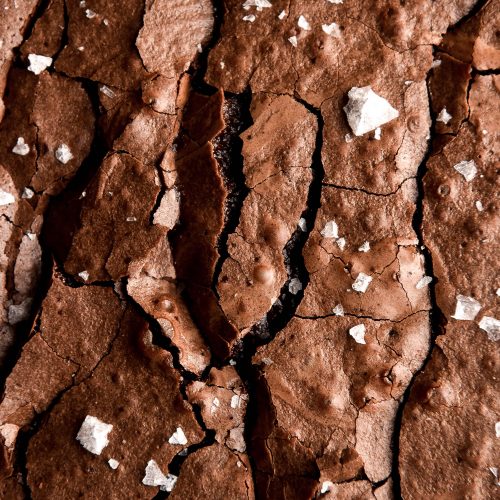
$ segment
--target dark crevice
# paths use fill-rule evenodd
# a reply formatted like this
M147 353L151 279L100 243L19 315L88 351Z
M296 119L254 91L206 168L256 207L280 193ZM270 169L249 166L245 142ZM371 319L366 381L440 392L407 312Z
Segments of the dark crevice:
M433 143L436 136L436 117L432 112L432 122L427 150L421 163L418 168L416 177L417 189L417 196L415 210L412 221L412 225L418 240L418 245L424 258L424 265L425 275L433 277L433 281L428 286L431 307L429 311L430 333L430 342L427 354L420 369L414 373L400 401L395 418L392 446L393 452L393 458L392 473L394 498L401 498L401 479L399 471L400 438L404 409L410 397L415 380L425 369L430 360L438 336L444 333L446 322L445 317L437 303L435 288L437 280L434 276L433 261L431 251L425 246L423 233L425 189L424 182L424 177L427 171L427 163L433 154ZM429 71L426 80L429 105L432 110L429 82L431 71Z
M249 332L235 348L234 353L235 366L248 391L249 399L245 421L245 439L248 449L251 445L252 434L262 418L262 406L269 404L259 394L263 385L259 380L259 369L252 364L252 359L258 347L270 343L276 336L292 319L298 306L303 298L304 290L309 282L309 278L302 254L303 248L313 227L320 204L322 183L324 172L321 156L323 141L323 133L324 121L320 111L314 108L303 101L296 99L300 103L316 116L318 125L315 148L312 158L311 168L313 177L309 189L306 208L301 215L305 222L305 231L298 227L286 245L283 252L289 278L281 289L279 298L264 318L252 326ZM302 289L296 294L290 293L289 284L292 278L298 278L302 285ZM249 456L252 467L254 485L257 486L256 475L258 471L254 458L250 451Z
M225 216L224 227L218 238L217 248L219 255L215 268L212 281L212 289L218 299L217 285L224 262L229 256L227 245L229 235L235 232L239 223L241 211L245 199L249 192L243 172L243 158L241 153L243 144L240 134L251 126L253 122L250 113L251 92L248 88L244 93L237 95L226 93L223 112L226 126L222 132L213 139L214 156L218 163L228 193L225 204Z

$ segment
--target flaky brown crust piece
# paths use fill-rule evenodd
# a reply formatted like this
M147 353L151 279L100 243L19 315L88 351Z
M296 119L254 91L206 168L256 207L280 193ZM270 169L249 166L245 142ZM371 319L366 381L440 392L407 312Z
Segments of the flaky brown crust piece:
M372 1L352 0L2 0L0 26L0 368L3 390L0 406L0 497L11 500L68 498L289 499L497 498L500 486L500 409L496 384L500 376L498 302L498 206L499 0Z

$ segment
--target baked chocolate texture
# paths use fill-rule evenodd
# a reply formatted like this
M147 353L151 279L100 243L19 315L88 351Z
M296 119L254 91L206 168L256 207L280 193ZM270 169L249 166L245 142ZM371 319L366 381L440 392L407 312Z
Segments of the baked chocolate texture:
M500 411L495 383L500 376L498 302L498 120L500 47L498 39L499 1L450 0L409 2L238 0L169 0L139 1L21 0L3 3L0 26L0 365L3 392L0 404L0 496L7 499L108 498L354 499L497 498L500 486Z

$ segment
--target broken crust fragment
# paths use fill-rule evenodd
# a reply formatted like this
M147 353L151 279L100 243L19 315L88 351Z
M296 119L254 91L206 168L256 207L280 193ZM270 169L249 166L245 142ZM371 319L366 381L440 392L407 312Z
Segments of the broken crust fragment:
M219 443L224 444L234 451L244 452L246 447L244 439L242 443L248 396L247 392L235 369L230 365L219 370L212 367L206 382L195 381L188 385L187 390L188 398L191 403L200 407L202 418L207 428L216 430L215 438Z
M500 412L496 382L500 376L500 360L498 351L480 328L472 323L460 322L448 322L445 335L438 337L431 358L424 371L417 377L404 410L400 438L399 466L401 477L401 488L403 497L413 499L426 497L495 498L499 489L489 468L499 463L498 439L495 428ZM430 434L434 438L429 442Z
M197 444L203 439L204 433L200 428L189 404L183 400L179 390L180 380L178 372L173 368L171 355L166 351L152 345L145 321L128 307L122 320L118 334L107 355L103 357L91 376L65 391L29 444L27 465L29 485L35 499L83 495L88 497L116 499L131 496L143 497L151 494L151 489L141 483L146 464L153 459L162 470L167 470L170 462L179 451L178 446L170 444L168 440L178 426L182 428L189 444ZM102 460L96 460L95 456L83 449L75 438L86 415L92 415L113 426L113 431L109 435L109 443L101 454ZM116 482L116 472L109 467L108 461L112 457L120 462L121 480ZM96 472L90 475L85 472L90 468ZM48 460L40 461L39 456L45 456Z
M18 429L30 424L37 416L45 411L56 396L89 376L109 349L119 329L124 312L119 300L110 288L94 287L71 288L62 283L55 274L51 286L42 304L38 330L24 346L19 359L6 381L0 409L0 429L9 429L10 436L8 448L12 450L15 444L14 426ZM65 334L69 331L73 332L71 338Z
M163 335L169 338L179 350L179 361L183 367L199 376L210 363L210 353L200 332L193 322L176 285L169 281L154 278L146 276L129 279L127 283L127 292L144 310L148 314L157 320L162 330Z
M400 401L413 376L420 368L428 352L430 337L428 312L420 312L399 323L363 319L366 329L366 345L357 343L347 334L349 330L360 318L334 317L314 320L292 319L274 342L260 348L253 361L259 366L261 397L265 398L269 412L263 415L252 436L252 454L255 458L257 470L264 476L273 469L275 476L271 481L289 482L294 474L303 476L307 470L319 469L325 478L333 482L344 482L355 478L362 469L373 483L385 480L392 472L392 438L395 418ZM292 464L300 464L296 472L292 472Z
M498 107L500 81L497 75L476 76L472 83L469 96L470 116L468 122L464 123L456 136L428 161L424 184L425 192L423 226L424 242L433 255L434 274L437 278L436 289L436 298L438 306L449 319L455 310L456 296L461 295L472 297L487 308L495 308L497 303L496 290L500 285L498 278L492 278L491 269L496 269L498 262L498 252L496 243L500 235L500 219L496 200L497 166L499 151L497 136L498 130L496 111ZM476 168L478 173L469 182L453 167L465 161L474 163L469 169L473 173ZM481 203L482 211L476 210L478 199ZM493 310L485 315L495 316Z
M224 262L217 286L221 306L229 320L241 333L265 316L278 296L288 277L283 252L286 244L290 239L307 204L307 198L312 177L311 164L315 145L317 126L316 118L303 106L288 96L269 96L262 93L253 99L251 111L254 123L250 128L241 134L243 142L244 174L250 191L243 203L238 226L228 239L229 258Z
M221 444L214 444L191 453L183 464L179 478L170 497L174 499L199 498L207 498L218 500L232 499L237 500L252 500L254 496L252 474L248 458L244 455L231 452L227 447Z
M425 274L423 258L417 247L418 241L412 226L416 195L416 182L408 179L396 193L388 197L372 195L359 191L341 189L331 186L325 186L322 191L321 205L312 231L303 251L305 264L310 276L310 282L297 311L300 316L312 317L330 315L340 302L345 313L395 321L399 321L418 311L430 309L428 287L420 288L416 286ZM336 234L344 239L344 245L340 248L336 238L331 237L327 230L333 221L336 225ZM360 252L359 247L368 240L371 248L366 252ZM359 288L360 275L364 280L366 288Z

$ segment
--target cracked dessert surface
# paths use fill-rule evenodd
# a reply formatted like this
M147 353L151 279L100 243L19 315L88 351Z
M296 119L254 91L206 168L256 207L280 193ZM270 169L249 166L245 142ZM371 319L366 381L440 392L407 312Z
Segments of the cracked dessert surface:
M420 0L415 2L343 0L4 0L0 2L0 210L0 496L9 500L67 498L292 499L335 498L346 499L497 498L500 486L500 407L498 401L499 353L498 206L499 0Z

